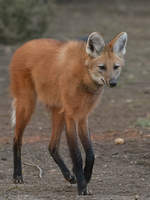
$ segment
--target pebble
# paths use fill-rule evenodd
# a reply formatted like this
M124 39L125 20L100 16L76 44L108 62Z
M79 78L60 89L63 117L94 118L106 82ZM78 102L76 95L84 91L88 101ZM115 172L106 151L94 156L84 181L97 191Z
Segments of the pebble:
M126 141L122 138L116 138L114 142L116 143L114 144L124 144L125 142Z

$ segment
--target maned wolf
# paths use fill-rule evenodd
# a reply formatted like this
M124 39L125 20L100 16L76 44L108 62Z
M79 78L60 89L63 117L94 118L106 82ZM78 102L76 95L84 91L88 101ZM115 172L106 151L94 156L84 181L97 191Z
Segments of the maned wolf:
M99 33L93 31L89 36L87 41L69 41L65 42L49 39L39 39L30 41L26 43L16 51L12 59L10 69L11 89L11 93L13 97L13 103L12 122L15 127L15 132L13 149L14 157L14 172L13 177L15 183L23 183L21 160L21 151L23 132L34 110L36 99L38 99L46 105L52 114L52 132L49 147L49 152L59 167L65 179L72 184L77 183L79 195L88 195L87 186L91 178L94 161L94 155L89 131L87 126L88 122L88 116L90 112L95 106L102 93L104 86L113 87L117 85L117 81L124 63L123 57L126 51L127 33L123 32L119 34L107 44L105 45L103 38ZM73 175L69 170L60 156L58 149L59 149L60 137L65 126L67 140L73 164ZM77 140L79 135L79 137L86 153L85 167L83 168L81 153L79 149Z

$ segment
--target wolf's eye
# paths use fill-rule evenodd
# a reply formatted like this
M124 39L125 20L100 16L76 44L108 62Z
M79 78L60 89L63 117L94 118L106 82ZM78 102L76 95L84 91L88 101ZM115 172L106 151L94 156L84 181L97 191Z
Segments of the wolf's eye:
M104 65L100 65L98 66L100 70L105 71L106 71L106 66Z
M116 70L121 66L117 65L114 65L113 69L114 67L114 70Z

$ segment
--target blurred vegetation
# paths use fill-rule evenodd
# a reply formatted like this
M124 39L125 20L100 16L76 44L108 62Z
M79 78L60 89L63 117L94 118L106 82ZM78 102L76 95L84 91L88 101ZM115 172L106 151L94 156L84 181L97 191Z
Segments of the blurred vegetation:
M28 40L34 38L41 37L42 34L46 31L47 27L50 22L51 16L53 15L53 11L52 7L53 1L41 0L0 0L0 43L3 44L13 44L21 41Z
M144 128L149 128L150 126L150 118L138 118L136 124L136 126Z

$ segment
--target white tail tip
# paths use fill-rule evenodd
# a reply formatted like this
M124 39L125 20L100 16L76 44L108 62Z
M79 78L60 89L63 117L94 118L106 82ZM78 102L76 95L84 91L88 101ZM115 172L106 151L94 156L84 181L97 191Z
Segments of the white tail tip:
M15 98L12 102L11 109L11 126L14 127L16 123L16 100Z

